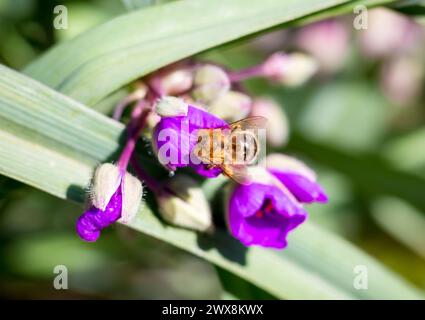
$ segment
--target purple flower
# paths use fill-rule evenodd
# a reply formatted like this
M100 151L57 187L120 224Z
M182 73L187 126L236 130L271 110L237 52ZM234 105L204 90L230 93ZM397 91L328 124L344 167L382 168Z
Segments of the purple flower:
M308 215L301 205L281 183L263 168L260 167L250 168L252 180L252 183L248 185L236 185L230 193L227 211L227 220L229 228L233 236L242 242L245 246L258 245L265 247L282 248L287 246L287 234L305 220Z
M181 115L162 117L160 121L156 126L153 133L153 145L158 155L159 161L169 169L174 170L180 167L190 166L199 174L208 177L216 177L223 171L219 168L209 168L196 157L192 156L192 151L197 143L197 136L196 131L200 129L206 129L227 128L228 124L223 120L199 108L189 105L187 111L187 115Z
M267 170L271 173L295 196L297 200L303 203L307 203L318 202L323 203L327 202L328 198L323 189L316 181L316 174L302 162L294 158L281 154L271 154L266 159L266 164Z
M316 174L300 161L291 157L279 154L274 154L266 157L266 167L249 167L250 185L235 185L229 195L227 211L227 222L232 235L246 245L258 245L266 247L283 248L288 244L286 239L288 232L295 228L306 219L307 214L301 203L326 202L328 198L323 189L316 181Z

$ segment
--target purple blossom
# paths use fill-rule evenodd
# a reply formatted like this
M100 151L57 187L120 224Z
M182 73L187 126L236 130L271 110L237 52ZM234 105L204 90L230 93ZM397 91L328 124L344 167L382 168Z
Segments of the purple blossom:
M116 192L114 193L106 207L104 211L93 206L92 206L86 211L81 215L77 221L76 230L78 234L82 239L86 241L93 242L97 240L100 236L101 230L116 222L121 216L122 210L122 187L121 183Z
M199 108L192 106L188 106L188 110L186 115L163 117L156 126L153 133L153 145L158 154L158 157L161 163L171 170L181 167L189 166L193 168L197 173L206 177L216 177L223 171L219 168L210 168L191 155L191 153L197 142L197 137L196 130L203 129L208 129L225 128L229 126L225 121Z
M282 154L274 154L266 157L266 167L254 167L250 169L251 185L236 185L230 193L227 210L227 219L229 228L233 236L239 240L245 245L258 245L266 247L283 248L288 244L286 239L288 232L295 228L306 219L307 214L303 207L302 203L321 202L327 202L328 198L322 187L316 181L316 174L303 163L296 159Z
M288 232L295 228L306 219L307 214L300 203L294 198L282 184L265 171L260 174L264 175L260 181L254 181L248 185L236 185L230 194L227 213L227 219L229 228L233 236L239 240L245 245L259 245L264 247L283 248L287 245L287 236Z
M267 157L266 162L267 170L275 176L295 197L299 201L303 203L308 203L317 202L324 203L328 201L328 197L323 189L316 181L316 174L302 162L292 157L281 154L272 154Z

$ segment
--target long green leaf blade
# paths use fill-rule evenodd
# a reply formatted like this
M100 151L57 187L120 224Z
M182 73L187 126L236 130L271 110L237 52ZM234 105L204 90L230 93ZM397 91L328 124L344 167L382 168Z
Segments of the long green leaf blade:
M339 5L357 2L344 0L285 0L251 0L247 6L246 0L232 0L222 1L206 0L186 1L182 0L133 12L116 18L72 40L59 45L25 69L27 74L56 89L88 105L93 105L107 95L127 83L160 67L204 50L274 26L292 21ZM373 4L377 1L363 1Z

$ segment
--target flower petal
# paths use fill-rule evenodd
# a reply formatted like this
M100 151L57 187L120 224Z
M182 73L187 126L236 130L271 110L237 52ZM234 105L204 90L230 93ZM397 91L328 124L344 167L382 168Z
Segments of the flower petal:
M100 234L100 230L96 222L96 217L98 217L101 210L93 207L82 214L77 220L76 229L77 234L84 240L90 242L94 242L99 238Z
M282 248L286 247L286 236L288 232L304 221L307 215L302 207L291 195L285 194L285 190L283 186L254 183L248 185L240 185L236 186L230 196L228 207L228 224L232 235L238 239L245 245L259 245L267 247ZM272 206L271 211L259 218L257 215L269 201Z
M248 217L254 215L259 210L260 210L266 199L270 199L279 212L285 212L289 215L296 214L301 206L288 196L280 189L274 185L259 184L254 182L248 185L240 185L236 186L233 192L232 197L230 200L230 210L237 212L244 217Z
M316 174L302 162L295 158L281 154L270 154L265 160L267 170L277 178L299 201L304 203L319 202L327 202L328 198L323 189L316 181Z
M270 170L270 172L280 180L288 189L300 202L307 203L318 202L325 203L329 200L323 189L319 184L314 181L309 179L305 176L295 173L287 172L283 172L276 170Z
M288 232L293 229L305 220L306 215L295 215L291 217L287 217L275 213L271 213L266 216L261 218L254 216L249 217L244 220L239 230L239 240L245 245L259 245L264 247L283 248L287 246L287 240L286 240Z

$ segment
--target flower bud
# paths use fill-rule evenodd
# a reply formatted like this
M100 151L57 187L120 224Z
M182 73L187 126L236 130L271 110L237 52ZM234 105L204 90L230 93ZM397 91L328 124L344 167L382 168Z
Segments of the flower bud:
M226 72L221 68L217 66L209 64L198 67L195 73L194 82L194 87L193 94L194 98L205 103L207 103L219 97L230 89L230 81Z
M346 26L341 21L329 19L309 25L300 29L296 37L296 41L299 47L314 56L318 61L323 72L329 73L338 71L343 65L348 53L350 36Z
M181 68L183 69L178 69L170 72L161 77L161 87L164 93L168 95L178 95L189 90L192 86L193 82L193 75L192 71L186 68Z
M285 113L282 107L272 100L267 98L255 99L252 107L251 116L261 116L267 119L266 135L267 143L272 146L277 147L281 146L286 143L288 138L289 132L289 122Z
M375 8L369 12L367 30L363 30L360 34L360 44L362 52L368 57L377 58L393 55L396 52L405 52L414 48L421 43L422 32L421 27L417 25L411 20L404 15L385 8Z
M123 223L127 223L133 219L137 213L139 209L143 195L143 187L141 183L138 179L127 172L123 179L123 189L122 210L121 217L118 221Z
M94 207L103 211L105 210L113 195L117 192L118 188L122 188L121 222L127 222L135 216L140 205L143 193L143 189L142 185L138 179L128 173L122 173L118 167L110 163L106 163L99 166L96 170L94 176L90 194L91 196L91 201Z
M133 98L133 101L144 99L146 96L148 91L148 87L147 86L144 82L140 81L137 81L134 85L133 91L130 96Z
M93 206L104 211L111 198L117 190L121 183L122 174L117 166L109 163L104 163L97 168L95 172L90 192L91 200Z
M412 57L404 56L398 56L385 62L381 71L380 80L380 85L385 96L393 103L397 105L404 106L414 103L418 100L421 95L422 91L424 75L424 71L422 67L422 62Z
M185 100L175 97L170 96L166 96L162 98L161 98L157 104L156 105L155 109L156 113L162 117L186 116L188 111L188 105L183 101Z
M166 191L158 196L159 211L164 220L174 225L196 230L201 231L206 231L212 228L212 217L208 202L202 190L193 179L186 176L176 176L170 180L166 187L171 191L169 192Z
M308 55L300 53L285 54L281 53L275 53L263 63L263 75L284 85L291 86L297 86L301 85L311 78L315 74L318 69L318 64L315 59Z
M151 133L151 130L160 122L161 118L158 114L154 112L150 112L146 120L146 134L148 137Z
M209 112L228 122L233 122L241 119L247 117L251 109L252 102L251 98L247 95L236 91L228 91L221 96L214 100L210 105L208 109Z

